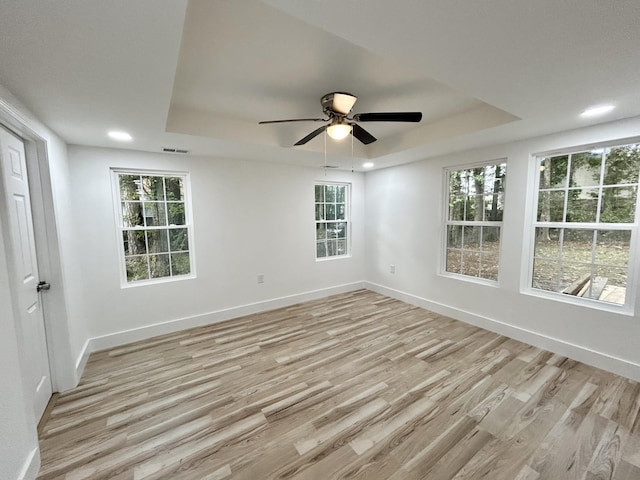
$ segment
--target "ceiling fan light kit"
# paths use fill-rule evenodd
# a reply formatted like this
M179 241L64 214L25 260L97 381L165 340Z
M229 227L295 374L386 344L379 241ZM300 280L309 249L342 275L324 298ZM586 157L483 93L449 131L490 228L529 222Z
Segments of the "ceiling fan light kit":
M351 125L344 123L338 123L327 126L327 134L332 138L336 140L341 140L347 137L351 133L352 129Z
M332 92L321 97L321 104L324 112L328 118L312 118L262 121L258 124L264 124L309 121L319 121L327 123L296 142L295 146L303 145L324 131L332 138L338 140L346 138L350 133L363 144L367 145L377 140L374 136L358 124L358 122L420 122L422 118L422 112L396 112L362 113L348 117L357 99L354 95L344 92Z

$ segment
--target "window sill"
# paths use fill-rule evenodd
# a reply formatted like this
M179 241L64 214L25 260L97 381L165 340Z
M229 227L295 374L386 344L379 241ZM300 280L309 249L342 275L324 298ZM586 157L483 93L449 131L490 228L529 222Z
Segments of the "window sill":
M353 257L349 254L345 254L347 255L339 255L324 257L320 258L316 258L316 262L324 262L328 261L342 259L351 258Z
M133 282L125 283L121 284L121 288L124 289L139 287L144 286L148 286L178 282L186 280L191 280L196 278L196 274L191 274L189 275L182 275L149 280L144 280Z
M498 281L491 280L478 277L474 277L445 271L441 271L438 275L442 277L447 278L473 283L484 286L487 286L495 288L499 288L500 286Z
M446 278L450 278L454 280L461 280L464 282L468 282L473 283L487 287L499 288L500 284L495 280L489 280L485 278L476 277L472 277L468 275L463 275L459 273L446 272L442 271L438 273L438 276Z
M552 292L528 287L521 290L521 293L527 295L543 299L574 305L579 307L603 311L620 315L630 316L634 316L633 308L629 306L610 303L600 301L586 298L580 298L567 294Z

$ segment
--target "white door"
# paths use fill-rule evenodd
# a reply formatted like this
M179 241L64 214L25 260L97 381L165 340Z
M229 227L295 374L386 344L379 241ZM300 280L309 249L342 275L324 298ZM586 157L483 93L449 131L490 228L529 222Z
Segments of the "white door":
M22 373L27 396L32 398L36 419L40 419L52 394L52 389L41 298L42 293L38 292L39 280L26 165L24 143L0 126L0 156L1 164L0 175L2 182L0 201L3 205L4 213L8 218L10 254L9 262L12 267L10 271L15 308L17 308L17 320L18 343L22 359Z

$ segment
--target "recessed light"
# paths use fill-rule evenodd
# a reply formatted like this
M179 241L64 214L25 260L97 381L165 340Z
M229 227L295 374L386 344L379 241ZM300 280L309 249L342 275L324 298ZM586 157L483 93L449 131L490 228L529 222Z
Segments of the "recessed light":
M119 141L128 141L132 140L132 136L128 133L123 131L108 131L108 136L113 139Z
M366 162L362 164L362 167L365 168L370 168L374 166L374 163L370 162Z
M599 106L591 107L587 109L583 112L581 114L582 117L593 117L602 115L607 113L613 110L616 107L612 105L601 105Z

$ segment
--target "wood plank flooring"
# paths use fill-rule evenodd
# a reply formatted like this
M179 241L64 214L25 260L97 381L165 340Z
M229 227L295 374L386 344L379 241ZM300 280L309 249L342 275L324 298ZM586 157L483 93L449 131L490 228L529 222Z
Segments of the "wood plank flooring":
M42 469L39 478L136 480L303 479L445 479L536 480L593 479L640 480L640 384L626 379L386 297L363 290L157 338L93 354L78 388L60 396L41 432Z

